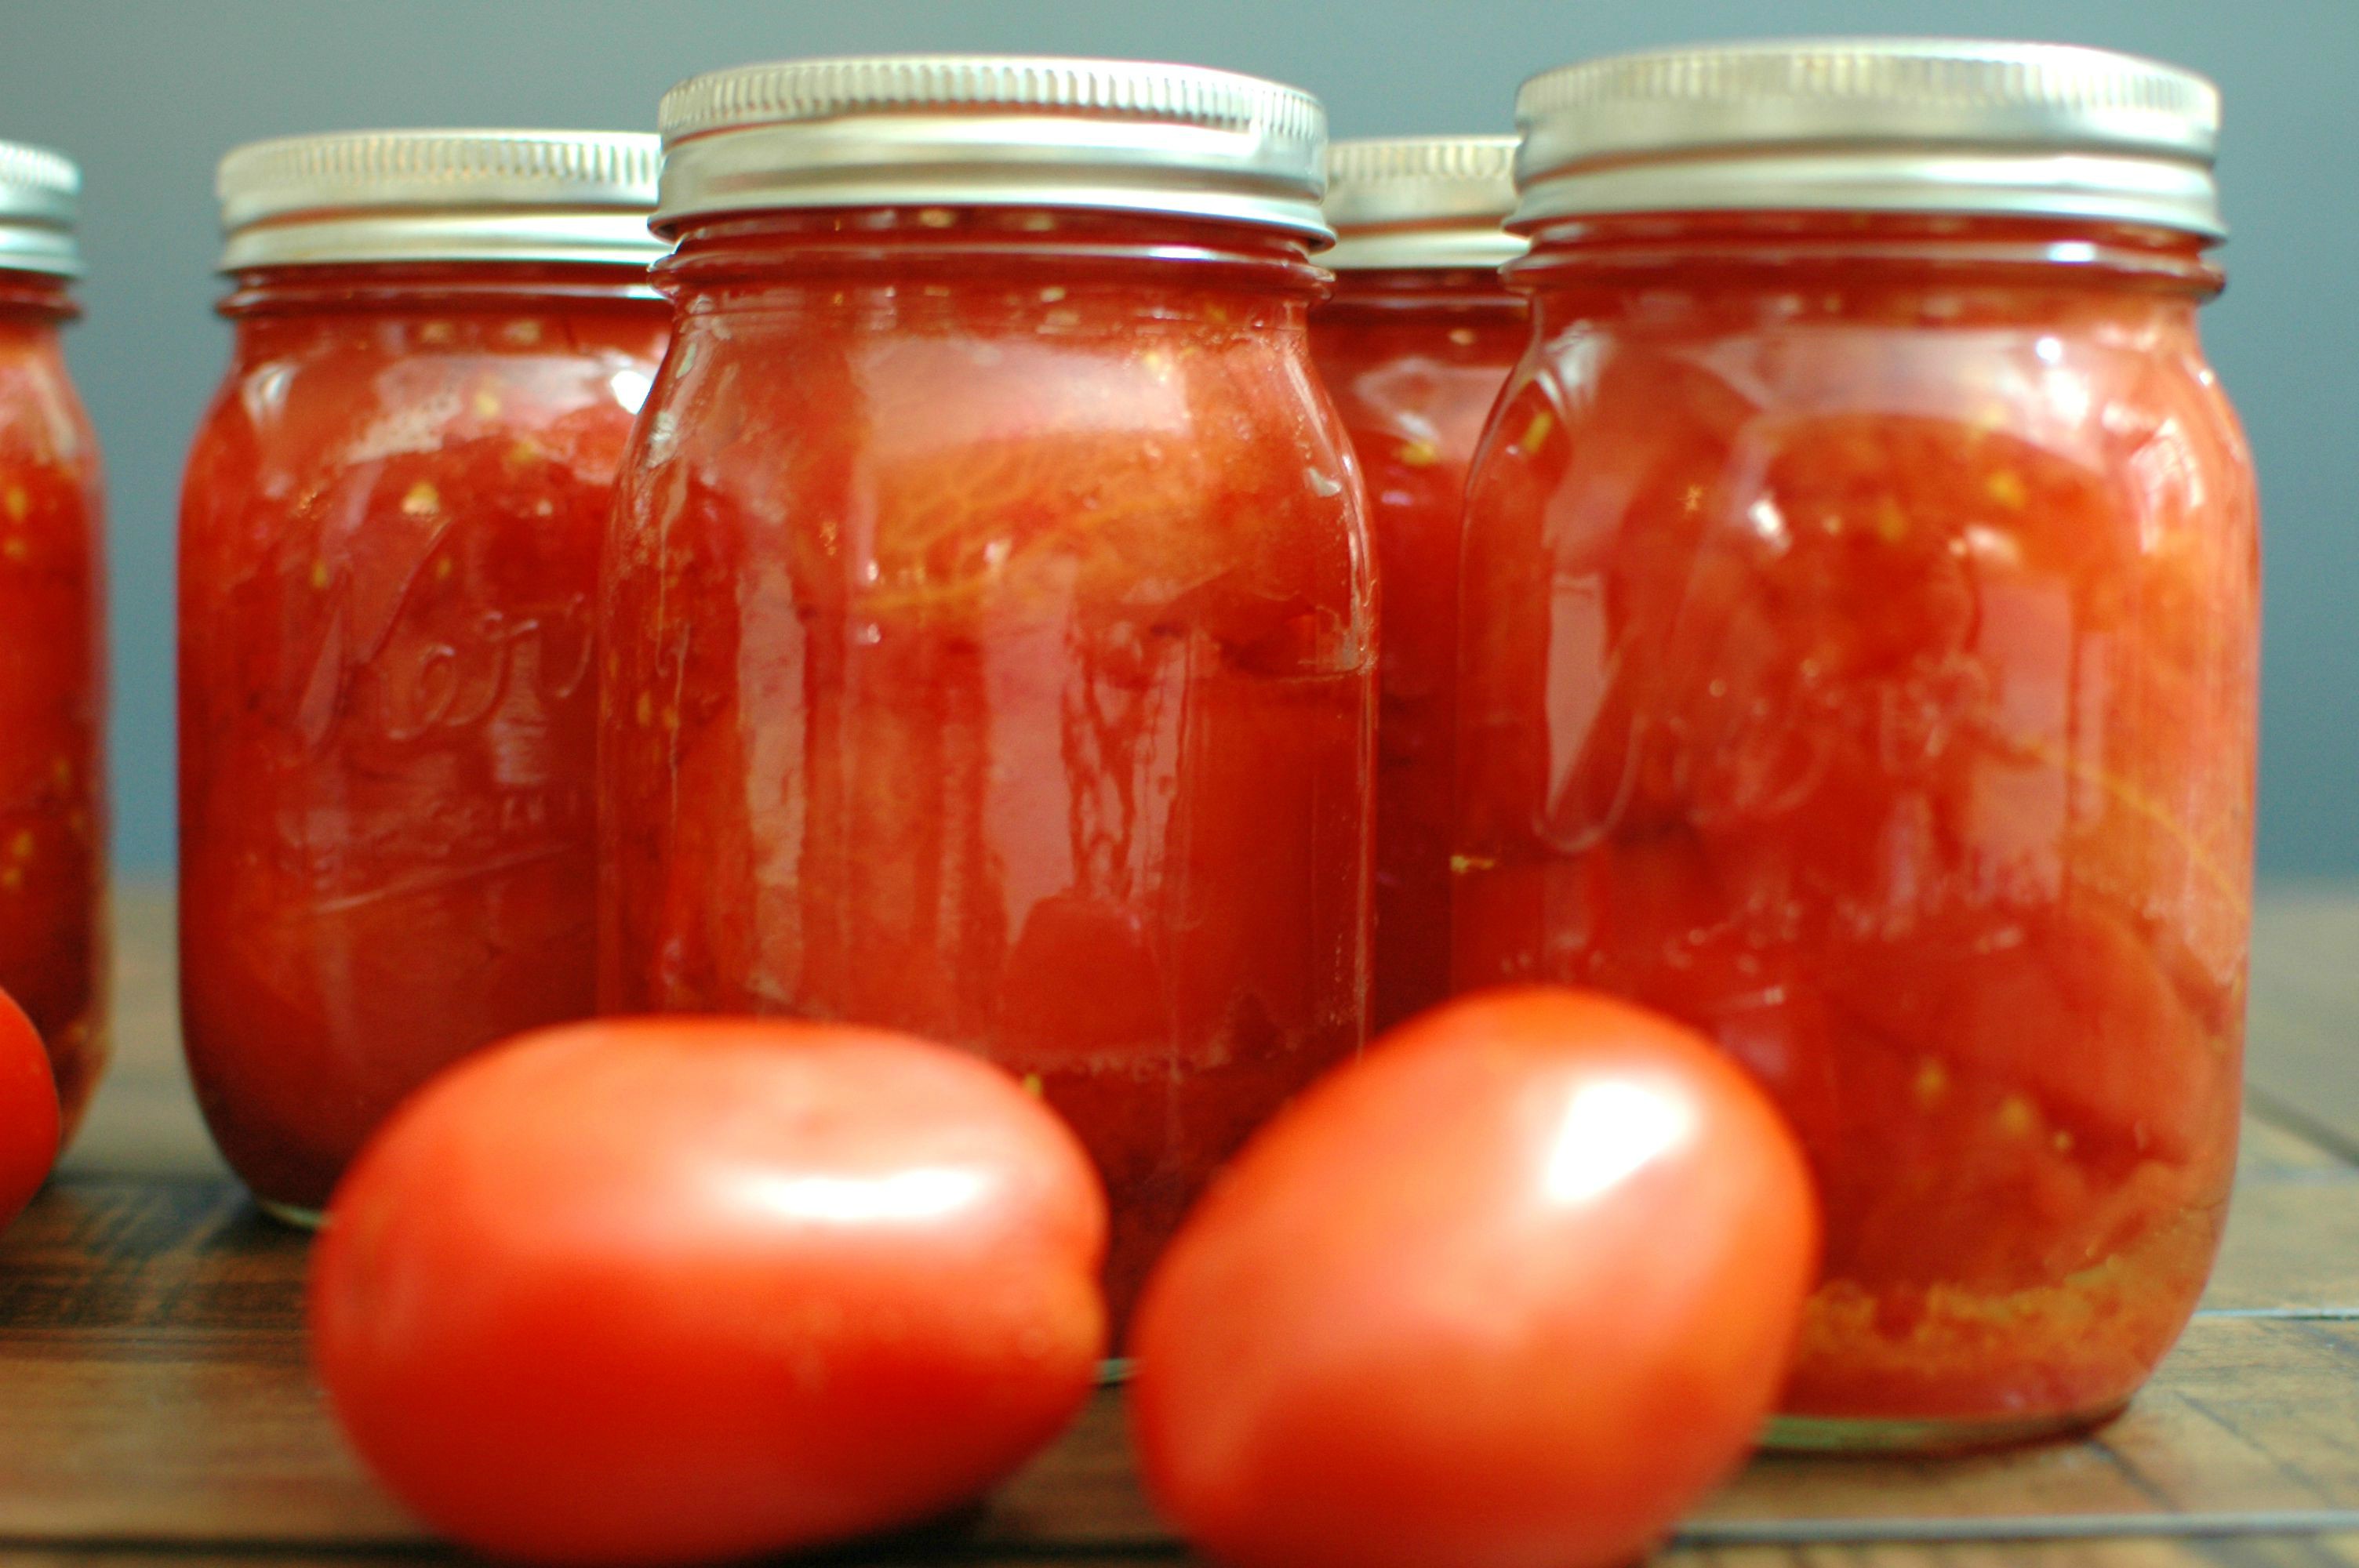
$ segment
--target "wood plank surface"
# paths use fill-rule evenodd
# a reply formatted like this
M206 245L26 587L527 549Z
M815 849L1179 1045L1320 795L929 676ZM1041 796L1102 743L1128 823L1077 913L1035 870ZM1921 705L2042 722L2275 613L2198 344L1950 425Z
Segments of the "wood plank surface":
M2126 1414L2091 1438L1990 1455L1937 1460L1763 1457L1698 1511L1663 1559L1680 1565L1969 1568L1997 1563L2097 1568L2359 1563L2359 1077L2347 1064L2359 1020L2359 969L2342 936L2359 937L2359 895L2307 894L2264 907L2256 971L2252 1100L2227 1239L2204 1306L2176 1352ZM366 1564L451 1558L360 1473L336 1436L303 1362L299 1299L306 1238L259 1217L221 1171L190 1101L171 1025L168 910L152 892L124 898L117 1066L58 1179L0 1243L0 1556L34 1565ZM1104 1395L1061 1441L984 1507L952 1522L825 1562L1073 1567L1192 1560L1160 1527L1140 1494L1123 1443L1119 1399Z

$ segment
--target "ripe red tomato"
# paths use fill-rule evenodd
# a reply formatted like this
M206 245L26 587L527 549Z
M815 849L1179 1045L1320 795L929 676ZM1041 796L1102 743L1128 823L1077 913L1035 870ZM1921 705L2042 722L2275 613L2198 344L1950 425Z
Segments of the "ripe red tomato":
M1106 1239L1106 1206L1085 1153L1056 1117L998 1069L969 1055L885 1032L786 1022L650 1018L545 1030L460 1064L429 1085L368 1144L334 1195L313 1265L309 1312L316 1362L342 1427L383 1482L436 1528L490 1554L555 1563L678 1563L790 1549L920 1519L976 1496L1061 1430L1090 1391L1107 1332L1097 1277Z
M47 1180L59 1152L60 1127L60 1104L52 1067L42 1040L25 1012L5 992L0 992L0 1228L9 1224Z
M1593 994L1531 987L1475 994L1414 1019L1305 1097L1258 1135L1188 1222L1150 1281L1135 1324L1133 1424L1149 1490L1183 1533L1237 1568L1576 1568L1633 1558L1742 1459L1776 1397L1814 1274L1820 1224L1803 1156L1763 1093L1701 1037L1656 1014Z

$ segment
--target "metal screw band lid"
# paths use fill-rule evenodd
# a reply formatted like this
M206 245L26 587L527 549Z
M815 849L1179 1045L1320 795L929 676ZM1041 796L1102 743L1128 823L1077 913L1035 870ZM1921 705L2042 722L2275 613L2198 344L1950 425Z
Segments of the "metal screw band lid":
M2219 127L2219 92L2205 78L2161 62L2077 46L1945 39L1867 38L1734 44L1630 54L1569 66L1529 79L1518 93L1517 228L1577 215L1720 210L1824 210L2057 216L2158 225L2215 238L2223 235L2212 168Z
M665 95L659 120L667 155L656 226L669 235L698 215L772 210L878 206L1018 206L1128 211L1243 222L1288 231L1321 245L1332 237L1321 212L1326 124L1320 102L1301 91L1247 76L1185 65L1048 58L908 55L796 60L736 68L691 78Z
M80 258L74 236L81 179L74 163L53 151L24 144L0 142L0 270L31 272L64 277L80 276Z
M226 241L220 266L225 272L266 265L421 261L603 263L646 267L667 250L647 230L661 157L657 137L626 133L462 129L342 133L256 142L234 148L220 163L216 182Z
M1343 140L1329 151L1326 214L1339 239L1321 260L1337 270L1407 268L1493 268L1524 253L1526 242L1502 226L1516 204L1513 165L1518 139L1511 135L1465 135Z

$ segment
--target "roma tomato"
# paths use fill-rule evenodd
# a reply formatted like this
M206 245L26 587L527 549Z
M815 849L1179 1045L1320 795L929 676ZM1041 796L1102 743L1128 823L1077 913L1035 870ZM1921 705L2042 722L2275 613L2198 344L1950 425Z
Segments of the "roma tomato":
M1475 994L1415 1019L1305 1097L1258 1136L1184 1227L1145 1292L1133 1337L1135 1433L1149 1489L1178 1527L1215 1556L1240 1568L1564 1568L1630 1559L1742 1459L1777 1396L1816 1265L1820 1221L1802 1153L1764 1094L1701 1036L1647 1011L1592 994L1533 987Z
M5 992L0 992L0 1227L15 1218L47 1179L58 1154L60 1138L60 1110L55 1078L41 1037L21 1008Z
M963 1054L883 1032L784 1022L679 1019L596 1022L544 1031L462 1064L428 1086L369 1143L335 1194L312 1269L310 1310L315 1360L344 1431L386 1485L437 1529L491 1554L549 1563L683 1563L794 1548L921 1519L980 1494L1060 1430L1088 1394L1106 1336L1098 1274L1106 1238L1105 1203L1085 1153L1052 1114L998 1069Z

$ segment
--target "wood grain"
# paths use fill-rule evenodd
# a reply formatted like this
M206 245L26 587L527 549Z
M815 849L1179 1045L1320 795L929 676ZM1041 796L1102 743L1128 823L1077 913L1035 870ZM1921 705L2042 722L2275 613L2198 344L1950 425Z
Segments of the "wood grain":
M2359 1566L2359 1097L2347 1059L2359 1027L2359 895L2266 904L2256 966L2252 1099L2228 1235L2211 1290L2182 1343L2127 1414L2092 1438L1994 1455L1945 1460L1761 1458L1699 1510L1662 1560L1736 1568L1976 1568L1997 1563L2104 1568ZM299 1297L306 1238L260 1217L223 1175L190 1098L171 1026L168 909L152 892L124 898L118 1063L60 1178L0 1242L0 1555L46 1568L249 1563L353 1565L452 1557L377 1491L343 1449L303 1363ZM1131 1471L1118 1399L1110 1395L989 1504L955 1521L822 1561L1014 1568L1192 1562L1155 1519Z
M2330 1182L2276 1183L2246 1182L2237 1192L2215 1272L2201 1305L2207 1311L2342 1313L2359 1312L2347 1303L2359 1303L2359 1179L2345 1178Z
M2122 1537L1978 1542L1820 1544L1674 1549L1658 1560L1673 1568L2336 1568L2359 1563L2359 1534L2293 1533L2274 1536Z

